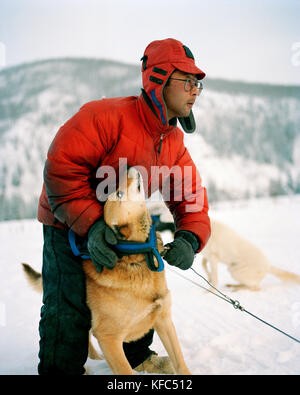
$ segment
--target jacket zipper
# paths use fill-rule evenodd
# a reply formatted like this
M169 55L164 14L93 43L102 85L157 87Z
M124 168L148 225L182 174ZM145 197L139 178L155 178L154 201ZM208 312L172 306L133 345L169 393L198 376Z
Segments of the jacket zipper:
M161 152L161 150L163 139L165 135L163 134L160 135L160 140L158 150L158 154L162 153Z

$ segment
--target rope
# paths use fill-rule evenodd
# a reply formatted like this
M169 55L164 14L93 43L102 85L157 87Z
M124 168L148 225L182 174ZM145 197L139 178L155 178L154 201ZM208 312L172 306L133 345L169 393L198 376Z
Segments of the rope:
M207 288L202 286L196 282L188 278L187 278L176 271L168 267L168 270L170 270L174 273L188 281L201 288L211 293L225 301L231 304L234 308L239 310L245 312L256 319L288 337L298 343L300 343L300 340L290 335L278 328L250 312L243 307L238 300L235 300L229 297L225 294L223 293L215 287L204 277L192 268L191 269L194 273L200 277L218 293L216 293Z

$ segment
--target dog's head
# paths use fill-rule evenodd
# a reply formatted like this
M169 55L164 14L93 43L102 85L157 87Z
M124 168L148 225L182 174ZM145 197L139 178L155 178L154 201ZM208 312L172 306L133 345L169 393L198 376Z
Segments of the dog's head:
M120 180L118 189L109 196L104 207L104 219L107 224L116 234L119 239L144 242L147 238L149 234L151 223L151 217L145 202L145 196L142 177L139 171L133 167L131 167Z

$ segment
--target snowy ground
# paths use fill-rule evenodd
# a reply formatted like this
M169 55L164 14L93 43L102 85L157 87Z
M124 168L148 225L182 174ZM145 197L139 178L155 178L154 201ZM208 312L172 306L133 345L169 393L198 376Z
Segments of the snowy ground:
M300 373L300 344L295 342L246 314L235 309L229 304L191 284L166 267L166 273L173 300L173 317L187 365L193 374L252 374L291 375ZM0 374L37 374L38 352L38 326L41 301L41 296L28 287L19 262L27 262L40 271L41 266L42 232L41 224L33 220L0 222L0 242L1 246L0 269ZM263 250L273 265L300 274L300 195L292 198L266 199L253 200L249 202L221 203L211 209L211 216L228 224ZM231 293L224 285L231 281L225 265L219 265L220 281L219 288L228 295L238 300L249 311L294 336L300 339L300 285L284 285L275 277L268 275L263 282L262 290L258 292L242 291ZM105 361L96 361L88 360L87 365L91 374L98 374L102 375L111 373ZM156 335L152 347L162 355L166 353ZM190 278L202 285L206 284L191 271L184 272L179 273ZM201 254L196 259L194 268L203 274L200 264ZM171 236L166 231L164 237L166 243Z

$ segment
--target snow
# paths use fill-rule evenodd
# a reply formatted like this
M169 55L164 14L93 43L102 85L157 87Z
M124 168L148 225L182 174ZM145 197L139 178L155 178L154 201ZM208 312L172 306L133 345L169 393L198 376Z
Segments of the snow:
M291 375L300 373L300 344L297 343L245 313L235 309L228 303L201 289L177 274L191 279L201 285L207 285L191 271L182 272L166 265L166 274L173 301L172 310L175 325L186 362L192 373L196 375L230 375L234 374L259 375ZM1 257L0 261L0 374L9 374L36 375L38 360L38 326L41 303L41 296L33 291L28 285L24 277L20 263L27 262L37 270L41 269L42 241L42 225L34 220L0 222ZM300 207L300 195L291 197L254 199L249 201L221 202L211 208L211 216L227 224L262 249L273 265L300 274L300 247L299 243L300 227L299 219ZM225 265L219 265L219 289L240 302L247 310L295 337L300 338L300 285L284 284L269 274L263 281L261 291L256 292L241 290L233 293L226 288L226 283L233 282L228 273ZM90 375L105 375L112 374L105 361L95 361L88 359L87 365ZM161 356L166 354L159 339L155 334L153 347ZM198 254L193 267L202 275L201 254ZM164 232L163 236L165 243L171 239L171 233Z

